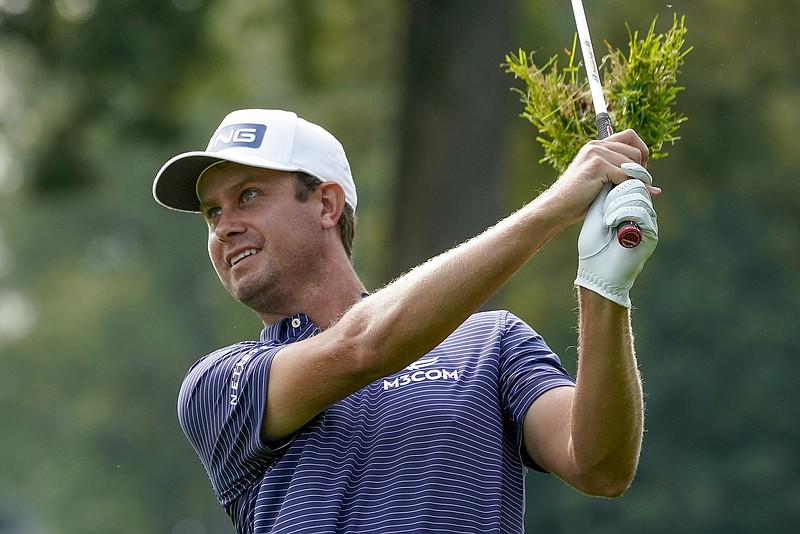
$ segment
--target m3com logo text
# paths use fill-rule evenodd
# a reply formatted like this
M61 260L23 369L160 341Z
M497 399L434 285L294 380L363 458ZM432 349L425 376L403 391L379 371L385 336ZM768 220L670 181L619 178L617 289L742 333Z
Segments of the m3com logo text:
M459 373L458 369L449 370L442 368L430 368L438 362L439 357L430 357L428 358L422 358L404 369L411 372L399 375L390 380L385 378L383 381L383 389L386 390L399 388L414 383L418 383L427 381L446 380L451 380L455 381L459 380Z

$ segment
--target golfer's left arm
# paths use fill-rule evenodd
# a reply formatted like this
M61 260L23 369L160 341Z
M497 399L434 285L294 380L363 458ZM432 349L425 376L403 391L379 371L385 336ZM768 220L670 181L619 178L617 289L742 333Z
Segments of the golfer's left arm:
M524 439L527 452L537 464L584 493L608 497L620 496L629 486L635 475L642 441L644 412L642 388L636 360L630 323L629 310L581 287L580 294L579 358L576 386L552 389L540 396L528 410L524 423Z
M578 242L579 260L576 284L579 288L579 348L576 386L550 390L538 398L529 409L524 422L524 439L527 452L539 465L585 493L610 497L621 495L629 486L635 474L642 442L644 412L642 388L634 348L629 309L631 305L629 291L658 242L658 228L651 195L661 192L652 186L652 178L641 164L622 165L624 172L633 178L601 193L587 212ZM636 248L624 248L616 240L615 228L622 222L630 220L638 224L642 232L642 241Z

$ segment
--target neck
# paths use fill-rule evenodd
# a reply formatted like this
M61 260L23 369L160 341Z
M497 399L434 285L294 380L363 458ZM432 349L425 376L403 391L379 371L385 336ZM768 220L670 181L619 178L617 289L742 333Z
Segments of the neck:
M265 326L275 323L286 317L300 313L306 314L313 323L322 330L334 325L347 310L361 299L366 290L354 270L348 258L344 263L340 262L331 262L325 272L316 276L311 282L303 285L301 291L293 295L294 299L280 310L254 310Z

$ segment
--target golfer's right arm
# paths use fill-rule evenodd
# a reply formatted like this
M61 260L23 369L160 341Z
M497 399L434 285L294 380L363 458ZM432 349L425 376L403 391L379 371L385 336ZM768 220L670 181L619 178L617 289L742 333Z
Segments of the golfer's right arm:
M293 433L329 406L378 379L400 370L438 345L500 288L529 258L551 238L568 226L580 220L605 183L618 183L628 178L619 167L624 162L643 163L648 149L633 131L624 131L602 141L592 141L584 147L568 170L552 187L519 210L481 234L419 266L353 306L335 325L316 336L280 349L272 364L262 434L265 441L273 442Z

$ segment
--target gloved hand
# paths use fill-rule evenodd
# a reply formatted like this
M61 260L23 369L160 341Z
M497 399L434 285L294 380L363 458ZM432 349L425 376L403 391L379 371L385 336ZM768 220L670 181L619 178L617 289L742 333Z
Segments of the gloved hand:
M658 239L658 230L656 216L650 195L644 183L652 184L652 177L643 166L633 163L626 163L621 166L625 173L633 178L613 187L609 184L603 189L588 210L578 239L579 263L575 285L584 287L624 307L631 308L629 291L645 263L655 249ZM617 242L616 227L624 221L636 221L642 232L642 242L634 248L624 248Z

